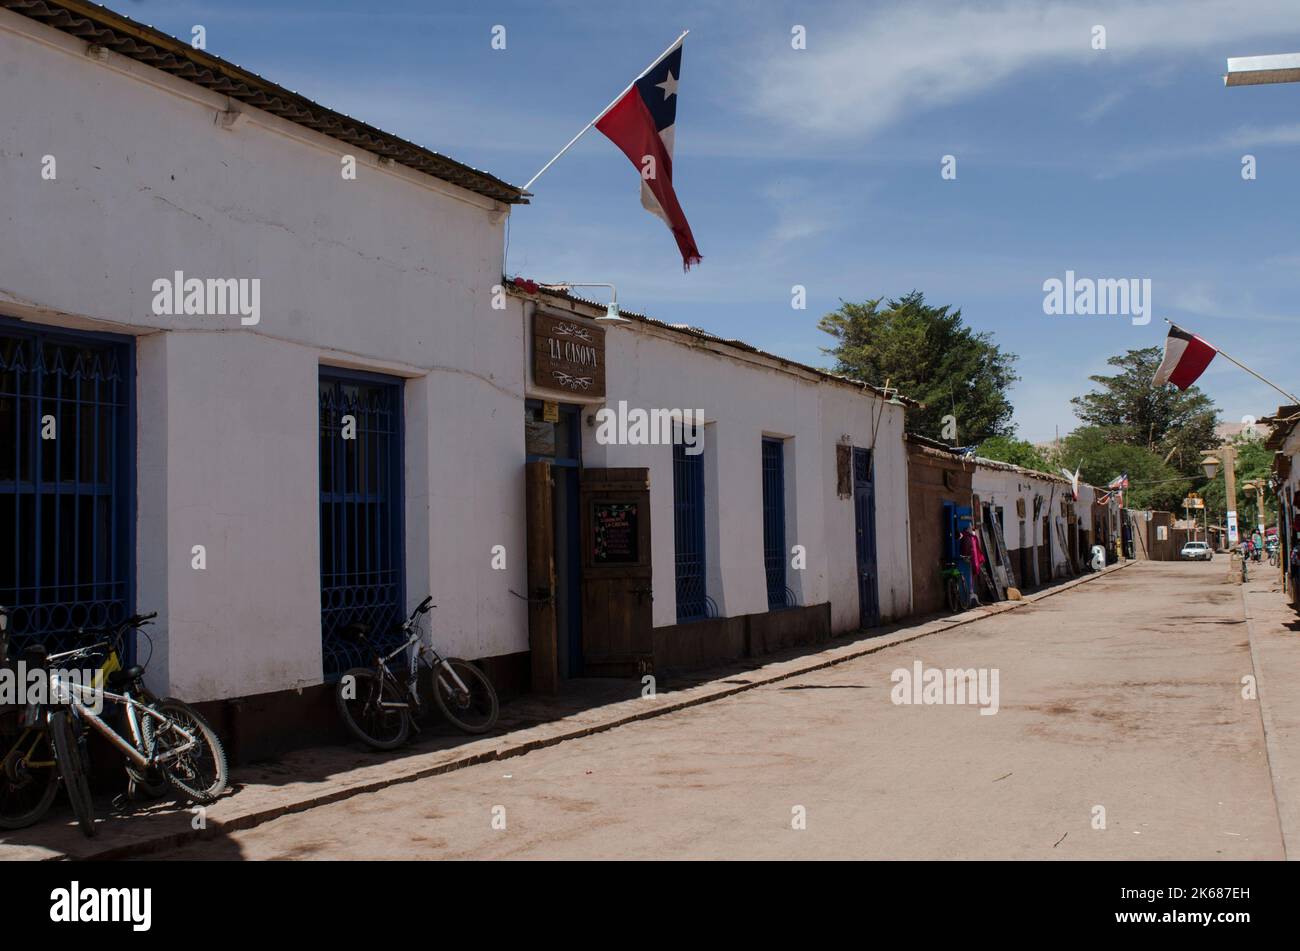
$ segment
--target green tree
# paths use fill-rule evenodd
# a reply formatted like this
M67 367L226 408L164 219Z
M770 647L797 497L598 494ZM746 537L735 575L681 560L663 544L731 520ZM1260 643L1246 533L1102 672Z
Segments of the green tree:
M1196 482L1195 477L1181 473L1156 452L1124 442L1124 431L1118 427L1089 426L1077 429L1064 440L1060 455L1061 465L1072 471L1078 467L1083 482L1102 488L1122 474L1128 474L1130 487L1124 494L1126 508L1149 509L1182 512L1181 501Z
M1262 437L1243 433L1232 438L1230 442L1236 450L1236 473L1238 521L1241 532L1252 530L1258 525L1257 493L1241 488L1244 482L1254 479L1268 479L1272 470L1273 452L1265 447ZM1224 476L1221 467L1214 479L1206 481L1202 477L1197 492L1204 498L1211 524L1223 523L1226 510L1226 492ZM1269 524L1275 517L1275 504L1270 504L1270 493L1265 491L1265 525Z
M978 456L985 458L1009 463L1029 469L1045 472L1055 472L1047 457L1033 444L1027 441L1009 436L994 436L981 443L976 450Z
M961 445L975 445L995 436L1011 436L1013 409L1006 392L1018 378L1012 369L1016 356L998 347L989 333L977 333L964 325L960 310L927 305L921 292L915 291L895 300L874 299L861 303L842 302L840 308L822 317L818 328L835 338L835 346L823 350L837 359L834 372L880 387L888 381L903 394L926 404L923 409L907 411L908 430ZM944 417L950 414L955 418L956 437L945 433Z
M1107 429L1107 439L1146 449L1168 459L1182 473L1194 476L1199 470L1201 452L1220 443L1215 434L1218 413L1209 397L1194 386L1182 391L1170 386L1152 387L1151 381L1162 359L1160 347L1130 350L1106 361L1121 372L1111 376L1095 375L1089 379L1100 388L1072 400L1076 415L1086 424Z

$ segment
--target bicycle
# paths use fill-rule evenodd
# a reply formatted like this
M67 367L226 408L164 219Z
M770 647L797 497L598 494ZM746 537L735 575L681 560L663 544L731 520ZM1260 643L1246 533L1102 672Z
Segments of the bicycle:
M109 684L120 687L124 695L135 698L147 705L154 705L160 702L143 684L143 673L153 652L152 640L143 628L157 618L157 611L146 615L135 615L126 619L108 631L106 639L99 642L56 655L55 659L66 661L73 658L98 657L98 667L93 681L95 687L101 688ZM128 778L127 799L138 799L141 790L147 798L158 799L167 793L169 786L164 776L155 768L141 770L129 761L124 766ZM145 664L126 669L122 668L123 646L127 632L133 630L138 632L149 642L150 652ZM187 717L201 717L198 713L173 697L166 702L185 707ZM128 721L127 728L134 736L140 731Z
M59 782L59 773L49 735L36 707L14 705L0 708L0 777L0 829L19 829L32 825L48 812L57 793ZM0 665L11 668L8 657L9 611L0 605ZM44 663L43 651L23 651L19 658L25 667L40 666Z
M418 690L419 669L422 663L432 670L434 700L449 721L466 733L483 734L495 725L500 710L497 695L489 679L473 665L463 659L443 658L431 645L425 644L419 620L433 608L431 595L420 603L397 630L407 636L403 644L387 654L375 654L374 667L356 667L345 672L336 689L336 702L343 721L352 734L375 749L390 751L405 742L413 728L420 731L413 715L424 706ZM345 636L368 648L369 626L355 622L342 630ZM407 658L407 670L404 683L388 665L404 653Z
M228 766L222 743L203 717L186 703L175 698L155 698L143 684L144 666L134 665L121 670L117 645L108 640L47 657L61 662L101 655L105 658L89 687L53 669L49 675L53 697L46 715L46 725L60 773L82 831L89 836L94 834L94 811L87 780L85 741L88 727L99 733L125 756L131 782L160 793L170 786L179 801L210 805L228 788ZM107 700L120 707L125 715L126 735L118 734L86 700ZM143 627L157 613L130 617L114 631L119 644L127 629ZM119 687L120 693L105 688Z
M964 575L956 563L951 561L945 561L941 567L940 574L943 581L947 605L951 613L956 613L971 606L972 596Z

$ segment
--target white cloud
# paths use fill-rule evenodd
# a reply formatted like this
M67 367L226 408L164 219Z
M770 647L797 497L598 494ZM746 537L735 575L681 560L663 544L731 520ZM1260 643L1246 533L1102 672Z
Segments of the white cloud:
M803 179L786 179L763 186L762 193L774 210L774 222L767 237L769 251L777 251L789 244L811 240L839 226L845 214L845 205L823 190L819 190L813 182Z
M854 20L809 30L807 50L754 55L750 109L794 131L835 139L856 138L876 133L903 117L969 100L1029 71L1050 66L1079 68L1101 56L1130 60L1137 54L1166 54L1211 47L1223 55L1244 55L1258 48L1244 41L1296 29L1294 2L1259 0L1246 11L1238 0L1158 0L1144 5L1090 4L1005 0L978 8L946 2L879 8ZM1092 50L1092 26L1100 24L1106 28L1107 50Z
M1107 94L1083 112L1081 118L1090 123L1095 122L1108 113L1128 96L1128 90L1116 90Z

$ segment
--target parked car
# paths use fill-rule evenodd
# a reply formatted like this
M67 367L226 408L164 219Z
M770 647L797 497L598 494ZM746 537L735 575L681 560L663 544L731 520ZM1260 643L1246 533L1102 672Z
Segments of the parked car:
M1185 544L1180 551L1180 559L1185 560L1211 560L1213 556L1213 552L1206 541L1192 541Z

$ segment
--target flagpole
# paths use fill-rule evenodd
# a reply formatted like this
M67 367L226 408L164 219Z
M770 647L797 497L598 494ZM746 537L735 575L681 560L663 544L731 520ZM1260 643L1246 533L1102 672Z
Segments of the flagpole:
M522 191L527 192L534 183L589 130L614 107L633 86L656 66L678 46L690 30L684 30L681 34L667 49L639 74L594 118L553 157L522 187Z
M1300 398L1284 390L1271 381L1257 373L1252 369L1236 360L1216 346L1215 350L1217 354L1222 356L1239 367L1288 398L1294 404L1300 404ZM1168 318L1164 318L1166 323L1170 324L1171 327L1177 327Z

